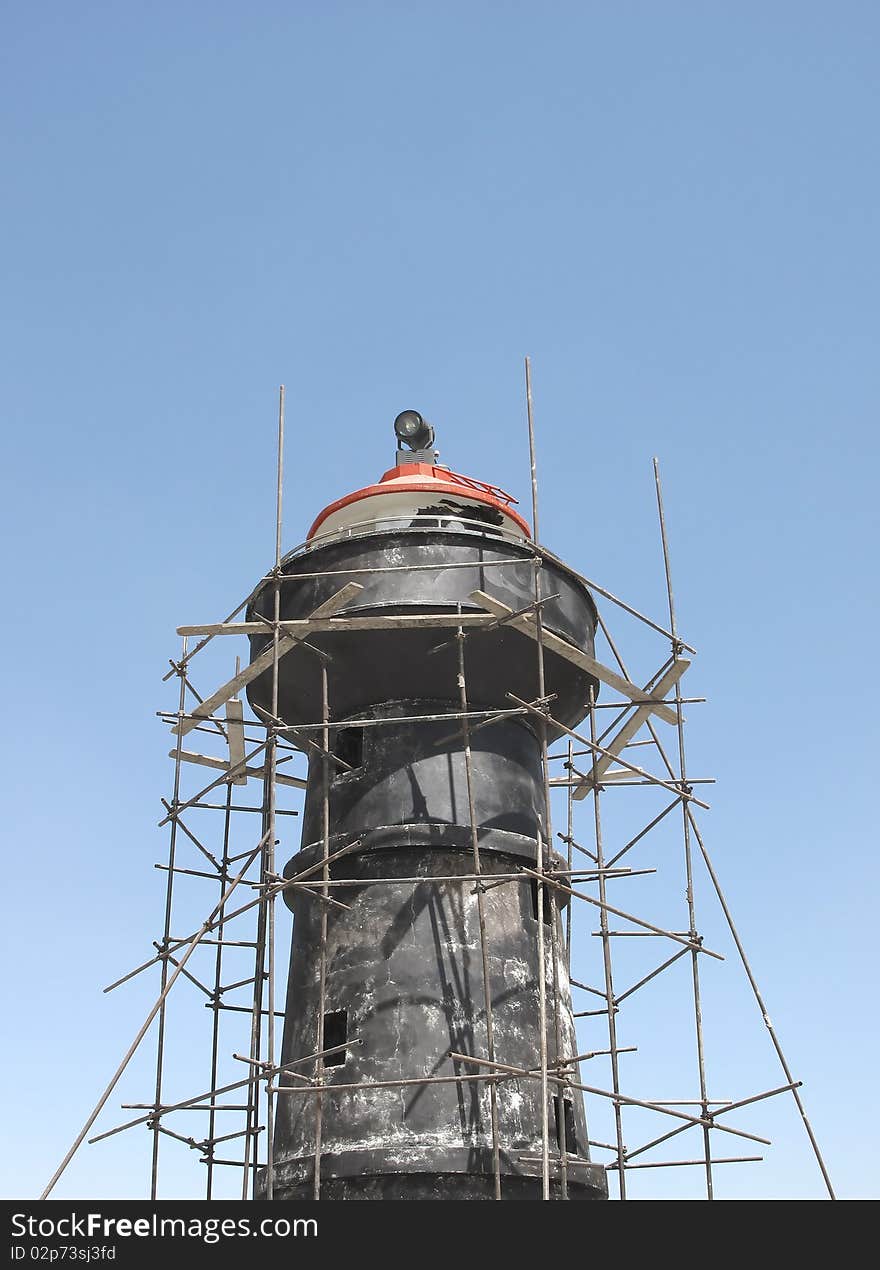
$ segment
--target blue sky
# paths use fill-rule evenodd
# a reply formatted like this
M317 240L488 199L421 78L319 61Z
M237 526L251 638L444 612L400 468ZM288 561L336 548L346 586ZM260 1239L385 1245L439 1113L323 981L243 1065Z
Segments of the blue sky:
M412 406L435 421L443 462L529 498L521 358L532 357L544 541L579 569L662 621L665 601L650 459L662 460L680 627L698 650L689 690L710 700L690 714L690 770L717 777L703 828L841 1195L876 1196L875 805L876 712L870 685L877 617L877 6L865 3L312 3L112 4L6 6L2 46L2 387L7 457L0 473L7 580L5 1009L14 1026L1 1060L10 1101L4 1195L39 1192L134 1033L154 984L102 997L100 988L146 955L159 931L165 837L155 826L172 777L156 709L174 707L173 686L160 683L181 622L220 620L272 562L276 385L289 393L284 547L295 546L325 503L376 478L393 460L392 418ZM731 956L707 973L707 1064L732 1099L782 1082ZM722 1194L819 1197L823 1189L792 1106L778 1099L750 1123L775 1139L764 1165L719 1170ZM58 1194L141 1194L148 1159L146 1135L83 1150ZM640 1194L698 1194L694 1169L639 1174ZM614 628L645 679L666 656L625 624ZM732 952L703 880L697 894L708 944ZM186 1194L200 1167L169 1157L169 1193ZM114 1102L150 1097L147 1060ZM678 1016L659 999L647 1026L660 1032ZM658 1091L658 1097L691 1096L691 1072Z

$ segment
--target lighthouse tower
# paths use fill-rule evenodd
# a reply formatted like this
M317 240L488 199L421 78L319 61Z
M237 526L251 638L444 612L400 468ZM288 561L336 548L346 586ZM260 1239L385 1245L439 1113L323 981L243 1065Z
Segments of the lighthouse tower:
M585 585L558 560L537 557L529 526L501 489L438 465L432 427L414 410L396 419L397 462L378 482L338 499L318 515L304 547L282 559L280 586L270 581L251 604L248 620L263 618L285 622L336 611L340 616L287 652L275 668L250 681L250 705L309 756L301 848L285 867L285 878L310 878L311 888L291 887L284 894L294 914L290 964L273 1147L273 1196L287 1199L477 1199L542 1197L542 1145L550 1141L553 1197L605 1198L605 1171L590 1161L586 1120L574 1065L564 1086L552 1074L577 1054L564 945L565 891L542 880L564 864L552 849L543 746L555 730L539 711L550 700L553 718L572 728L584 717L595 680L505 619L509 613L539 617L545 631L592 655L597 612ZM273 644L268 634L251 636L252 662ZM320 1094L296 1076L297 1071L319 1079Z

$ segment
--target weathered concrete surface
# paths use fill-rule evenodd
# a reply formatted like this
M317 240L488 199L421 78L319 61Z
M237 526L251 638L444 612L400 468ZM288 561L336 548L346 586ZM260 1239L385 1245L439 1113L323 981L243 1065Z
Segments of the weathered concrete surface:
M491 1197L492 1144L489 1089L484 1081L377 1089L367 1082L477 1073L481 1070L450 1059L449 1052L486 1056L487 1043L476 892L472 884L432 883L429 877L464 871L461 851L416 845L359 853L339 862L332 875L352 878L352 886L332 891L351 911L331 910L328 916L326 1011L347 1013L347 1037L354 1041L342 1064L326 1069L327 1089L323 1097L322 1178L335 1178L342 1193L348 1178L357 1194L407 1195L410 1175L415 1189L446 1197ZM494 885L484 893L496 1061L530 1069L538 1064L537 926L531 880ZM301 897L297 903L282 1062L315 1052L317 1042L319 914L315 902ZM516 1079L496 1085L504 1177L531 1186L540 1166L523 1160L541 1152L541 1081ZM276 1119L275 1186L290 1196L311 1179L315 1144L315 1098L293 1093L278 1097ZM553 1010L559 1009L562 1057L576 1053L568 982L560 955L560 992L548 991L548 1054L551 1065L557 1058ZM568 1144L587 1164L587 1132L582 1099L571 1097L575 1141ZM570 1190L596 1190L605 1181L602 1169L571 1167ZM490 851L481 856L486 875L512 871L521 856ZM420 884L357 885L370 877L425 877ZM545 926L546 966L552 966L552 935ZM362 1083L364 1089L335 1091L336 1086ZM555 1142L555 1102L550 1111L551 1133Z
M484 1080L379 1089L369 1083L486 1072L449 1058L450 1052L486 1057L488 1047L476 884L429 880L473 872L465 762L454 720L365 729L357 770L328 780L329 854L358 839L361 848L331 866L331 877L352 881L331 893L350 908L327 910L325 1014L345 1017L347 1039L353 1041L342 1062L327 1068L322 1110L322 1194L364 1198L397 1196L492 1198L492 1143L489 1086ZM472 772L482 871L488 876L513 872L536 859L536 829L543 801L539 743L529 725L514 718L483 729L473 737ZM539 1065L538 945L534 882L526 876L484 890L496 1061L528 1069ZM320 910L313 898L291 890L287 894L295 915L282 1061L289 1062L317 1051ZM514 1079L496 1082L504 1184L512 1195L540 1193L541 1087L538 1080ZM315 1145L315 1097L290 1092L277 1098L274 1188L286 1196L310 1193ZM560 932L558 900L548 894L544 934L548 987L548 1053L551 1066L557 1059L555 1012L559 1015L560 1058L577 1053L563 947L558 942L559 992L553 993L553 926ZM568 1170L571 1196L603 1194L604 1170L589 1164L583 1099L568 1091L569 1150L583 1160ZM323 758L312 758L304 819L304 848L284 872L290 878L322 857ZM386 703L376 715L437 713L439 702ZM549 1112L553 1146L557 1141L555 1098ZM555 855L544 859L548 868L562 863ZM393 880L422 877L420 884Z
M461 724L453 719L359 728L345 720L434 715L458 710L457 651L454 644L431 656L428 649L449 637L435 630L316 635L313 641L330 653L331 748L354 769L347 772L312 754L303 823L303 847L284 872L290 878L324 857L324 789L329 814L328 855L357 842L357 848L330 866L330 877L349 882L331 893L349 909L327 908L325 1048L345 1036L346 1052L328 1061L321 1110L321 1196L330 1199L492 1199L493 1153L489 1082L454 1078L488 1073L450 1057L451 1052L486 1058L488 1047L477 894L474 882L432 881L473 872L472 834ZM486 536L436 529L369 533L286 560L281 617L303 617L351 578L368 585L355 611L397 613L469 606L467 595L479 587L519 610L534 599L529 549ZM538 838L547 843L540 745L531 719L507 718L475 731L471 741L473 798L482 869L488 878L535 865ZM524 874L483 891L496 1062L539 1070L538 925L534 882ZM321 905L303 890L287 891L294 922L282 1056L285 1063L313 1055L319 1044ZM503 1196L541 1197L542 1096L540 1079L496 1080ZM508 690L529 700L537 696L537 649L530 638L505 627L466 641L470 708L509 707ZM292 1077L282 1077L275 1119L274 1193L277 1198L311 1198L316 1141L316 1098ZM577 1052L557 893L548 892L543 932L547 990L547 1048L550 1065ZM549 1114L552 1156L568 1141L568 1196L582 1199L607 1196L605 1169L590 1162L583 1100L570 1089L560 1110L551 1091ZM560 592L544 609L548 626L591 653L596 611L586 588L555 565L544 579L545 593ZM313 652L300 649L279 662L280 715L291 726L320 718L319 663ZM547 684L556 717L572 723L582 717L592 681L570 663L547 656ZM369 575L344 572L385 563L419 563L438 559L466 567ZM267 705L268 678L262 675L248 687L251 703ZM484 561L520 553L517 565L485 570ZM296 571L336 570L332 579L297 579ZM441 1083L380 1085L375 1082L416 1082L428 1076L445 1078ZM268 590L252 606L268 613ZM266 644L263 636L252 639L252 657ZM296 1069L312 1077L315 1060ZM557 867L560 858L547 855L544 867ZM554 986L554 945L560 980Z
M281 592L281 619L303 619L351 580L365 588L345 609L346 616L425 614L457 611L485 614L469 597L472 590L484 590L516 611L535 603L534 574L529 547L477 533L414 527L361 534L284 558ZM328 665L330 703L335 718L346 717L386 700L426 698L456 700L457 653L454 645L430 656L428 651L453 633L450 629L324 633L311 635L309 642L331 654L333 661ZM534 640L504 624L467 642L467 670L471 702L509 708L508 691L530 701L538 696L537 654ZM594 601L582 583L562 566L546 563L541 574L545 626L592 656L597 619ZM282 659L279 683L279 715L290 723L314 723L322 717L318 658L306 648L295 648ZM553 715L570 727L584 716L590 687L599 688L587 673L548 650L545 654L545 691L554 695ZM250 704L271 709L272 677L268 670L247 685ZM270 582L248 608L248 620L274 617L274 587ZM251 636L251 661L270 644L271 633ZM415 565L413 571L367 573L360 570ZM320 578L298 577L298 573L332 572ZM517 563L488 568L494 561L514 559Z

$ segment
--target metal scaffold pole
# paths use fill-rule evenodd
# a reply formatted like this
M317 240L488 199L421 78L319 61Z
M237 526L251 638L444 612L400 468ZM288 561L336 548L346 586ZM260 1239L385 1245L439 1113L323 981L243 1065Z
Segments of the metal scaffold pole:
M691 960L696 1049L701 1104L704 1117L708 1117L709 1108L706 1076L699 961L698 953L692 948L690 955ZM654 457L653 465L667 592L670 630L672 634L672 659L677 663L681 655L681 646L678 638L671 575L670 560L658 459ZM687 802L681 801L689 935L694 944L700 939L696 926L689 810ZM678 776L683 792L689 793L686 771L684 729L680 683L677 679L675 683L677 721L676 726L679 757L679 769ZM704 1125L702 1130L707 1199L713 1199L714 1193L709 1125Z

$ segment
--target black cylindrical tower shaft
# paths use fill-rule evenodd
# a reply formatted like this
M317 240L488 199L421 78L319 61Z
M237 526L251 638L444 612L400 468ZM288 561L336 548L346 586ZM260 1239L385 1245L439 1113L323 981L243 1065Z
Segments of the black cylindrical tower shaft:
M329 871L333 904L327 908L321 1001L321 900L299 888L286 891L294 922L281 1063L292 1063L327 1048L321 1102L320 1193L323 1198L493 1198L495 1178L488 1069L457 1056L487 1057L487 996L491 1003L496 1064L539 1071L538 889L530 873L541 841L545 869L561 863L547 847L541 742L528 714L509 714L471 732L468 770L460 712L458 647L452 630L401 627L370 631L333 631L309 637L325 653L333 762L311 751L301 848L284 873L298 876L324 858L327 799ZM404 528L376 528L316 545L283 561L281 621L306 617L350 580L364 587L345 615L479 612L471 593L484 590L515 611L534 603L533 550L527 542L452 520L415 518ZM531 702L538 695L535 641L505 624L467 636L465 654L469 710L512 710L509 693ZM541 1197L542 1081L517 1077L495 1083L502 1197ZM310 1198L315 1191L316 1096L294 1077L281 1077L275 1123L273 1192L277 1198ZM582 1097L551 1082L549 1116L552 1155L566 1149L568 1196L595 1199L607 1193L604 1170L590 1162ZM559 965L558 982L547 972L547 1054L550 1068L577 1053L559 914L561 892L543 887L542 928L546 966ZM596 612L585 586L555 562L542 569L544 627L591 653ZM313 650L295 648L279 662L278 715L288 727L321 720L321 665ZM592 681L571 661L547 652L544 677L555 717L570 725L583 716ZM489 983L484 985L477 884L460 876L474 873L470 794L478 838ZM267 710L272 681L266 672L249 687L251 704ZM251 610L272 619L273 589L264 591ZM252 658L265 648L269 635L252 637ZM312 1077L315 1061L293 1069Z

